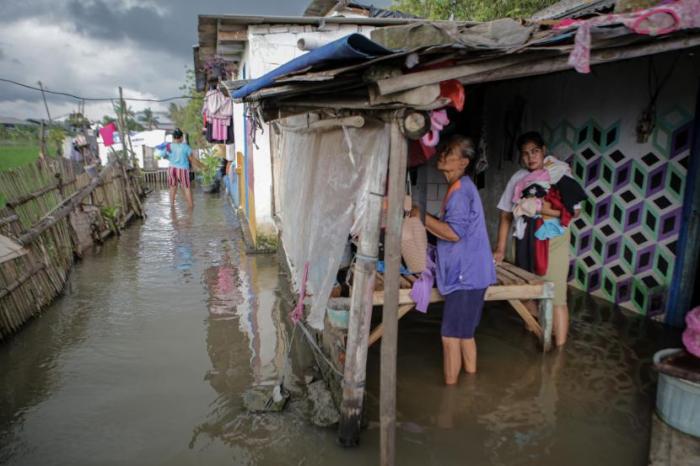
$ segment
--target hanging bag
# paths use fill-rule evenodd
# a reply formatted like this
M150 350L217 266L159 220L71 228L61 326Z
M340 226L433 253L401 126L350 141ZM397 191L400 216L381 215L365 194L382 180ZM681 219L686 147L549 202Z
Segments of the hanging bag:
M402 225L401 242L401 253L404 261L408 269L413 273L422 273L426 266L427 242L427 233L425 227L419 217L410 217L409 215L412 208L412 201L410 177L407 177L407 193L404 200L404 217Z

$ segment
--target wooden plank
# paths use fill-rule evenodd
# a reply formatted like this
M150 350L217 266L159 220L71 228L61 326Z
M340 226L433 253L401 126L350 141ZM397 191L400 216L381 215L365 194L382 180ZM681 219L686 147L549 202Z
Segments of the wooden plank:
M508 270L501 267L497 265L496 272L497 278L502 285L509 285L526 284L528 283L518 277Z
M381 196L366 196L366 212L367 220L360 231L358 252L354 269L354 285L352 291L346 350L346 357L343 373L342 395L338 435L339 441L343 446L354 446L358 443L361 426L362 408L366 371L367 341L370 329L376 267L376 260L378 253L382 200ZM383 192L387 167L387 152L377 155L382 158L377 165L378 170L370 175L369 186L370 192Z
M412 73L377 81L376 84L381 95L391 94L430 84L438 83L445 80L463 78L468 76L479 75L491 71L508 67L517 64L521 64L532 60L532 57L524 56L504 57L500 56L492 60L484 62L422 71Z
M512 264L506 262L502 262L497 265L497 269L501 269L506 270L511 273L518 277L524 281L531 284L541 284L545 282L543 277L527 271Z
M224 42L232 41L239 42L243 42L247 41L248 37L247 30L226 31L219 29L217 36L217 40L219 43Z
M657 37L651 43L644 45L633 45L622 47L591 51L590 62L591 66L600 64L637 58L660 53L700 46L700 35L673 39ZM459 79L464 85L513 79L547 74L573 69L568 63L568 54L564 56L536 59L526 63L512 65L475 75L467 76Z
M399 284L401 257L400 245L403 216L403 199L405 195L405 184L407 165L407 142L400 130L398 121L395 117L391 124L391 129L387 221L385 236L385 290L382 323L384 327L384 339L381 348L380 403L380 466L394 466L395 462L396 393L396 379L399 291L411 292L409 290L399 290Z
M513 308L527 324L528 328L532 331L541 339L543 334L543 330L537 321L532 315L524 304L519 300L508 300L509 303Z
M370 346L380 339L383 335L384 331L383 323L380 323L371 333L368 340L368 346ZM411 310L415 307L413 304L406 304L399 307L398 312L398 319L400 319L404 316Z
M23 195L11 200L6 201L6 205L11 208L15 208L23 204L46 194L54 190L58 190L58 182L45 187L37 191Z
M544 285L531 285L498 285L489 287L486 292L485 297L485 301L492 301L516 299L524 300L531 299L543 299L549 297L546 286ZM399 305L414 303L410 296L410 289L399 289ZM384 295L385 291L375 291L373 300L374 306L380 306L384 304L385 300ZM433 288L429 302L434 303L445 301L443 297L436 288Z

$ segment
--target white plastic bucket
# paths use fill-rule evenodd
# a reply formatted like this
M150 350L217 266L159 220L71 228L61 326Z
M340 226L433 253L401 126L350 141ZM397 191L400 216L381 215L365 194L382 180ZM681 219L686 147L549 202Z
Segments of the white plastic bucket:
M700 384L688 381L674 376L659 372L657 392L656 407L659 416L669 425L685 433L695 436L700 438ZM678 347L657 351L653 358L655 365L666 357L681 351Z

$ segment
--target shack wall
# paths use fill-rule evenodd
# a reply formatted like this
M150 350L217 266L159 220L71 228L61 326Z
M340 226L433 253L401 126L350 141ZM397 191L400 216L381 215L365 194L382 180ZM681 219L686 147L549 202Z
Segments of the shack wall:
M268 236L276 233L273 200L272 131L268 124L264 123L253 131L250 127L250 122L245 120L245 104L234 104L234 122L236 145L236 150L244 154L248 176L244 177L248 194L246 210L245 198L240 201L255 234ZM320 29L314 26L274 24L276 25L252 25L248 27L248 40L239 71L238 79L247 79L256 78L305 53L297 48L297 42L300 37L316 36L327 42L355 32L368 36L373 27L348 24L326 24Z

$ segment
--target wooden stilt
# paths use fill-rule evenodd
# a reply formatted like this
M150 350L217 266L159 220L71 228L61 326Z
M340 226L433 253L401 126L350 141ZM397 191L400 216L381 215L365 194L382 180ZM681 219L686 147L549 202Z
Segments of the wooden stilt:
M381 347L380 412L380 466L393 466L395 462L396 387L396 366L398 331L399 280L401 259L400 244L407 163L407 141L401 133L397 121L393 121L391 129L391 137L389 171L387 225L385 239L385 271L384 280L385 284L383 314L382 322L384 331Z
M370 326L374 295L374 286L382 204L382 194L384 190L387 165L387 154L383 153L377 166L377 170L372 174L367 201L366 220L360 233L358 251L354 268L354 284L351 298L343 382L342 400L340 412L341 416L339 424L339 443L347 447L358 445L359 437L366 372L367 342Z

